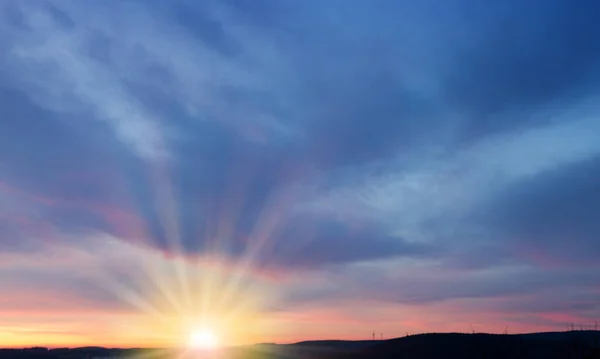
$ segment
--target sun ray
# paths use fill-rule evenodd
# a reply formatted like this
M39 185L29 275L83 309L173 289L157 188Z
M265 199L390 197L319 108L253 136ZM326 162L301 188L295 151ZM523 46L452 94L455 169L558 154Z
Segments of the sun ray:
M224 288L221 300L227 301L245 275L252 270L256 260L264 249L267 243L272 242L271 238L284 223L284 218L283 210L292 199L290 195L277 197L268 202L266 208L262 210L257 222L250 236L251 240L251 247L247 249L243 256L237 262L234 273L229 279L229 282L226 288Z
M179 227L177 222L178 214L176 208L171 185L168 177L168 173L164 164L160 164L152 171L152 183L154 183L156 188L156 200L159 211L159 219L164 229L168 246L168 250L174 251L175 255L180 255L184 254L185 246L181 238ZM185 301L189 306L191 302L187 280L187 274L181 262L175 261L174 266L176 270L181 292Z

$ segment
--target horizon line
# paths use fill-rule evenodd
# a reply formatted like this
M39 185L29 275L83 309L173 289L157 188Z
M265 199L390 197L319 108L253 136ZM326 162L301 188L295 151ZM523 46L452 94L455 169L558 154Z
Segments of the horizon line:
M246 347L262 345L293 345L309 343L328 342L381 342L422 335L444 334L487 335L496 335L500 336L509 335L525 335L538 334L559 333L582 332L600 332L600 330L591 328L585 329L576 328L567 330L557 331L526 332L510 333L501 333L479 332L475 331L467 332L450 331L446 332L433 332L409 333L403 336L396 336L385 339L312 339L289 342L284 342L280 343L274 342L259 342L250 344L224 345L219 349L224 349L240 347ZM110 350L175 350L182 349L184 346L159 346L155 347L133 346L119 346L93 345L71 346L56 346L34 345L20 347L0 346L0 350L25 350L38 349L55 350L64 349L68 350L83 349L93 349L91 348Z

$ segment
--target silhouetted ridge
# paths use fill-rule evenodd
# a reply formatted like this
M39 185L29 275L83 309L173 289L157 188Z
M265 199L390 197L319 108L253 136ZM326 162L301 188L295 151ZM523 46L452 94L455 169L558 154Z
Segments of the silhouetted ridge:
M491 334L436 333L415 335L387 340L344 341L340 340L306 341L293 344L276 345L272 343L222 349L215 357L219 359L485 359L600 359L600 331L570 331L511 335ZM38 348L0 350L0 359L102 359L106 358L125 359L133 358L170 359L176 358L187 359L199 359L198 353L175 349L113 349L97 347L69 348L54 349Z
M412 359L433 359L437 358L450 359L454 358L467 359L475 358L502 359L508 358L517 359L529 359L544 358L548 359L577 358L600 358L599 346L600 340L600 332L567 332L565 333L545 333L506 335L490 334L437 333L416 335L388 340L372 347L339 356L335 359L389 359L393 358Z

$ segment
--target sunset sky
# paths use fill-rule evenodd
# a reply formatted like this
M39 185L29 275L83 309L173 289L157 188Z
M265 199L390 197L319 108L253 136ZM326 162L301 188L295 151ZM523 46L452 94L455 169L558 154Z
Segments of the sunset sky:
M566 329L572 323L592 326L600 314L600 4L594 0L372 0L5 0L0 3L0 347L44 346L181 346L194 331L209 327L223 343L288 342L312 339L370 339L374 330L387 338L409 333L454 331L519 332Z

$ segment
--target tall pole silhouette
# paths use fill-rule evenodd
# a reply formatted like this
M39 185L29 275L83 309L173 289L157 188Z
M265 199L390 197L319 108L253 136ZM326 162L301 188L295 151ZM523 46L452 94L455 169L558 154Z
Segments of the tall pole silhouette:
M375 331L373 331L373 340L375 340Z

